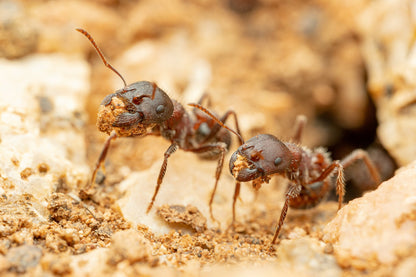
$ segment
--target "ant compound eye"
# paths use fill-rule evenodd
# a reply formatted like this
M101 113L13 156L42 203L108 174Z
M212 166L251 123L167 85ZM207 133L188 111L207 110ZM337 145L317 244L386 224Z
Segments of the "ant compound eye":
M277 166L282 162L282 158L280 157L279 157L275 159L274 164L276 166Z
M160 114L164 112L165 110L165 106L163 105L159 105L158 107L157 105L156 112L158 114Z

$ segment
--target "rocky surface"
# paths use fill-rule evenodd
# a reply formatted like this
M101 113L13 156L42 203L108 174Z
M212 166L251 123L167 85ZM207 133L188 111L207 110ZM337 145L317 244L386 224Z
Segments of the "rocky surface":
M332 244L339 262L345 267L352 266L365 269L381 265L391 265L400 261L409 256L414 255L416 224L415 220L416 190L416 161L404 168L400 169L394 177L380 185L377 190L367 193L361 198L353 200L345 207L339 211L337 215L324 229L324 241Z
M0 90L1 99L0 104L0 128L1 138L0 151L2 155L0 162L0 174L3 181L3 193L10 194L30 194L40 201L44 201L44 197L58 189L69 190L77 187L84 182L89 170L85 160L85 142L82 129L85 123L84 105L89 89L89 68L85 61L69 56L54 54L56 55L34 55L18 61L0 60L0 81L3 85Z
M416 83L414 76L416 72L416 46L413 36L413 27L416 21L415 3L411 1L381 1L369 5L359 18L359 29L363 34L364 40L362 45L363 53L368 69L369 76L368 87L377 107L377 117L380 124L377 131L380 141L391 154L399 165L407 165L416 158L416 147L414 143L416 134L416 124L414 118L416 114L416 95L415 91Z

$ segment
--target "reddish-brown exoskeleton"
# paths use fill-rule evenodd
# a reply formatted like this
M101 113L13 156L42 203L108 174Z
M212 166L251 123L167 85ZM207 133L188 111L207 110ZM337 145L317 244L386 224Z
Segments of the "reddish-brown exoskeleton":
M284 142L269 134L260 134L246 141L233 154L230 159L229 168L236 181L236 185L232 203L233 225L235 220L235 205L240 192L240 182L252 181L253 187L258 190L264 182L268 183L273 174L285 176L290 182L286 192L284 205L282 209L279 221L272 240L272 245L276 241L286 216L288 207L299 209L311 208L319 204L333 187L330 176L336 171L336 191L338 195L338 209L342 207L344 192L344 168L361 158L366 165L375 183L380 184L380 176L377 169L365 151L360 149L355 150L341 161L332 161L328 152L323 148L310 149L300 145L301 135L307 119L303 116L299 116L295 125L295 134L290 142ZM189 104L204 111L214 119L223 127L238 135L235 131L226 126L207 110L198 104Z
M153 196L147 209L147 213L151 210L166 171L168 158L178 149L197 153L200 157L208 159L218 159L215 177L215 184L209 202L211 219L215 220L212 213L212 203L223 166L224 156L228 150L231 143L231 135L207 115L197 109L193 109L192 113L187 112L180 103L172 99L154 83L146 81L137 82L127 85L124 79L107 61L91 36L85 30L76 29L89 39L106 66L116 73L124 81L124 88L109 95L102 101L98 115L97 124L100 131L109 134L93 172L91 182L84 191L84 195L94 183L97 172L105 160L111 141L118 137L146 136L151 135L160 136L172 142L164 154L164 159L162 164ZM238 134L239 130L236 114L232 111L228 111L221 117L220 122L225 122L229 116L233 116ZM206 95L200 99L201 103Z

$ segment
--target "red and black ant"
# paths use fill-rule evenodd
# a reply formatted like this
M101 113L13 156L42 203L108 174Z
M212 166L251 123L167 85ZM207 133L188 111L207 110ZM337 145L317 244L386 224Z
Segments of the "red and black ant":
M100 131L109 134L93 171L91 182L83 192L88 195L88 191L95 182L96 174L106 157L111 141L118 137L149 136L147 135L161 136L172 143L164 153L164 158L157 181L155 190L146 212L147 213L151 210L166 172L168 159L178 148L187 151L197 153L201 158L210 159L218 159L215 177L215 184L209 202L210 215L213 220L212 203L223 166L224 156L231 144L231 135L215 121L225 122L230 116L234 117L237 132L239 133L237 117L234 111L228 111L219 119L214 120L198 109L193 109L192 113L187 112L180 103L172 99L154 83L146 81L140 81L128 85L120 73L107 62L101 51L89 33L82 29L75 29L87 37L92 44L105 65L117 74L123 80L124 88L106 96L101 104L97 120L97 126ZM208 96L204 95L199 102L200 103Z
M284 142L269 134L260 134L246 141L232 154L229 164L230 172L234 176L236 183L232 206L232 227L234 224L236 215L235 210L236 201L240 192L240 182L252 181L253 187L258 190L264 182L268 183L272 175L276 174L285 176L290 182L285 195L285 200L280 217L272 242L274 245L285 219L289 206L298 209L305 209L314 207L319 204L333 187L330 177L335 171L337 175L336 182L336 191L338 195L338 210L342 205L345 191L344 176L344 169L361 158L366 165L375 184L380 184L380 176L378 170L364 150L360 149L355 150L341 161L332 161L328 152L323 148L310 149L304 146L300 146L301 135L306 122L306 117L298 116L295 126L295 134L290 142ZM188 104L205 112L220 125L238 136L242 140L239 134L224 124L205 108L198 104Z

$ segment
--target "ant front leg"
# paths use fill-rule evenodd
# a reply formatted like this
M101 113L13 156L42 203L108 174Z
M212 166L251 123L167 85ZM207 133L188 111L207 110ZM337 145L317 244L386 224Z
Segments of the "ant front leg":
M164 160L160 170L157 182L157 185L155 189L154 193L146 211L146 213L150 213L149 212L153 206L154 202L159 190L165 174L166 173L167 165L167 161L170 156L177 150L178 146L176 143L172 143L174 144L171 144L164 154Z
M220 151L218 162L216 170L215 179L215 184L209 200L209 206L210 216L213 221L218 222L213 215L212 206L213 201L217 188L218 184L222 171L225 154L227 152L227 148L224 142L219 142L218 143L214 143L210 144L197 148L190 149L184 151L188 151L196 153L200 153L216 151Z
M113 131L107 139L104 145L99 157L97 161L93 172L92 177L89 183L85 189L84 190L85 192L89 190L95 183L96 175L103 162L104 162L110 146L111 141L117 137L117 134Z
M291 200L295 198L300 194L302 187L302 185L290 183L289 186L285 196L285 200L284 205L282 209L279 221L275 231L274 237L273 238L271 244L274 244L280 232L281 228L282 227L287 214L288 208Z

